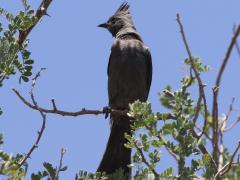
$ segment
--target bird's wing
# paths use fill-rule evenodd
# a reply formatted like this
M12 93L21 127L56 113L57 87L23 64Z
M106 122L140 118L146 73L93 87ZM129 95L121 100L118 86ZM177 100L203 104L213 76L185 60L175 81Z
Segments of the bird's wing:
M112 54L112 53L111 51L109 58L107 70L107 74L109 77L109 71L110 65Z
M146 58L147 72L147 77L146 75L147 81L147 92L149 93L150 88L152 80L152 59L151 54L148 48L146 50Z

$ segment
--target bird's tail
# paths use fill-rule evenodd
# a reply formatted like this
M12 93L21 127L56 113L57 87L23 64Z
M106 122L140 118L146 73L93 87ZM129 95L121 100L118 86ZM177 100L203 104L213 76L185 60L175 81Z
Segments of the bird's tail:
M131 149L127 148L123 145L127 143L127 141L124 135L126 133L131 134L130 121L126 116L114 116L114 114L111 118L112 123L111 132L108 141L106 149L101 162L97 170L99 172L106 172L107 174L111 174L115 172L117 170L121 168L124 172L124 174L128 176L129 177L131 173L131 169L127 166L131 163Z

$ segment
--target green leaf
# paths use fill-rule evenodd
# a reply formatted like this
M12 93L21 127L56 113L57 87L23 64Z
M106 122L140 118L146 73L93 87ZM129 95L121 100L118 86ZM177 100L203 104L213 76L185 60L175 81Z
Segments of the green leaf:
M24 50L22 51L21 51L23 58L24 59L28 59L29 58L31 53L29 51L25 50ZM25 63L26 63L26 62L25 61Z
M28 60L23 63L27 64L33 64L35 62L32 60Z
M48 163L49 162L44 162L43 165L53 180L56 176L56 168L53 168L52 164Z
M161 178L165 178L171 180L169 179L174 179L173 168L171 167L169 168L168 168L164 171L161 173L159 177Z
M26 66L24 69L30 72L31 71L33 67L31 66Z
M32 72L30 71L25 71L23 74L23 76L28 76L28 77L32 75Z
M66 171L68 167L66 166L65 166L61 168L60 171Z
M21 76L21 78L24 82L28 82L29 80L29 78L25 76Z
M26 11L31 7L27 4L27 0L21 0L22 4L24 7L25 11Z

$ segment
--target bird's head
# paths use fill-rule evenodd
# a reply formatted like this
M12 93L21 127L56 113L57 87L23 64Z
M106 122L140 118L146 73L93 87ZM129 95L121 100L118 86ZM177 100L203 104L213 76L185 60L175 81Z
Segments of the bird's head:
M131 16L129 9L130 6L125 2L126 3L121 4L121 5L118 9L113 16L111 16L107 22L101 24L97 26L100 27L105 28L114 36L112 37L116 37L117 33L121 30L125 28L131 28L135 29Z

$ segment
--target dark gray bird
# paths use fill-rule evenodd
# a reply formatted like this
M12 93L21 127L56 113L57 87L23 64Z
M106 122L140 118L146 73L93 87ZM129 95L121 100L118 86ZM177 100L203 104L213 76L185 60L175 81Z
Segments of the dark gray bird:
M112 46L109 60L107 74L108 72L108 85L109 107L112 109L125 110L129 109L129 103L133 103L134 101L139 100L143 102L147 100L152 78L152 66L151 55L148 49L144 44L133 23L129 9L129 5L127 3L123 3L118 9L113 16L111 16L107 22L99 25L99 27L106 28L116 39ZM128 176L131 174L131 170L128 166L131 162L131 149L129 149L124 146L127 142L124 136L125 133L131 134L130 120L127 116L115 115L111 115L111 121L112 123L110 136L107 145L106 149L101 162L97 170L99 172L106 172L108 175L113 173L121 167Z

